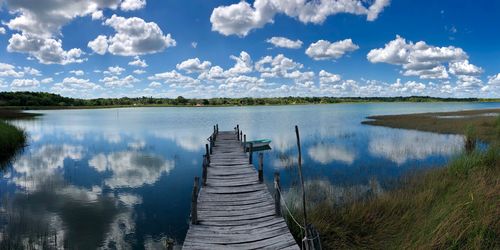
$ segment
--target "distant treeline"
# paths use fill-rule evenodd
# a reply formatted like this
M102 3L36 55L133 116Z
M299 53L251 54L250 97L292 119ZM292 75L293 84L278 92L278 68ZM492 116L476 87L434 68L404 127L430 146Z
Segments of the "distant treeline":
M45 106L57 106L61 107L82 106L151 106L155 105L162 106L194 106L198 105L209 106L267 105L307 104L322 104L352 102L466 102L489 101L499 101L492 99L466 98L440 98L424 96L396 97L291 97L280 97L258 98L244 97L246 98L221 98L199 99L188 99L181 96L174 98L166 98L144 97L130 98L126 97L118 98L106 98L84 99L64 97L60 95L56 94L41 92L0 92L0 106L20 106L24 107Z

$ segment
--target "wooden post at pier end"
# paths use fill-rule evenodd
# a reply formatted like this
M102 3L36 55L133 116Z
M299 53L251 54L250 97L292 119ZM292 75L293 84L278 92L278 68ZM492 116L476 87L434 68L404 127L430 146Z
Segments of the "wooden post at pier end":
M249 164L252 164L253 160L253 143L250 143L249 146Z
M191 224L195 225L198 224L197 200L198 196L199 182L199 177L195 177L194 180L194 184L192 192L191 212Z
M263 153L259 153L259 159L258 174L258 178L260 183L263 183Z
M207 178L207 171L208 171L207 169L209 164L206 156L203 157L202 170L202 185L205 186L206 186Z
M276 216L280 217L282 215L281 212L281 199L280 188L281 190L280 183L280 176L279 172L275 172L274 176L275 196L274 198L275 202L275 210Z
M205 144L206 154L206 158L207 156L208 163L210 163L210 154L209 145L207 144Z

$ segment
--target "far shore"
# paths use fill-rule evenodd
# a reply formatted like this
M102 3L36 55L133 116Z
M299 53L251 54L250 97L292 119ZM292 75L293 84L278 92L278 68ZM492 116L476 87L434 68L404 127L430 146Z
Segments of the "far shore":
M110 105L88 106L0 106L0 113L5 110L12 111L46 110L67 110L90 109L104 109L127 108L160 108L164 107L193 108L202 108L225 107L262 107L285 106L327 105L359 104L387 104L410 103L449 103L467 103L467 101L435 101L429 102L407 101L344 101L346 102L326 103L297 103L275 104L249 104L235 105L231 104L215 105L193 105L189 104L183 105L154 104L120 105ZM497 102L500 103L500 100L482 101L473 101L470 103L493 103Z

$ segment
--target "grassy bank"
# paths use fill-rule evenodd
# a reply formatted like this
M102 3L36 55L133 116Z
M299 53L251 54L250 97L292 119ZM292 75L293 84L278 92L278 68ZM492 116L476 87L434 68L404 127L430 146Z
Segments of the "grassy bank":
M477 134L478 138L484 141L490 142L496 139L496 132L495 128L496 124L496 118L500 113L500 109L485 109L481 110L472 110L452 112L427 113L415 114L395 115L375 116L367 117L372 120L364 121L363 124L398 128L411 129L431 132L457 134L463 134L466 130L467 127L472 126Z
M22 148L23 148L26 143L26 136L25 132L18 128L14 126L9 124L2 120L0 120L0 148L3 150L0 150L0 166L4 165L7 162Z
M341 204L330 199L308 201L309 219L321 235L322 246L326 249L451 249L500 249L500 150L499 146L500 132L500 118L490 117L488 124L482 127L481 135L490 145L488 151L477 151L467 154L466 153L451 161L446 167L415 174L402 181L402 188L367 197L361 200L357 199ZM466 121L456 121L454 131L448 132L463 133L468 125ZM414 129L421 129L413 123L408 123L398 126L397 122L386 117L385 121L392 127L403 127L412 125ZM441 126L432 127L419 120L413 120L430 131L441 131ZM308 190L311 195L320 191L317 187ZM301 213L297 208L293 212L298 219ZM293 227L296 236L300 239L298 227Z
M38 114L26 113L20 110L4 109L0 109L0 167L6 163L21 149L25 146L27 137L24 131L12 125L8 124L5 120L14 119L27 119L32 118L38 116Z

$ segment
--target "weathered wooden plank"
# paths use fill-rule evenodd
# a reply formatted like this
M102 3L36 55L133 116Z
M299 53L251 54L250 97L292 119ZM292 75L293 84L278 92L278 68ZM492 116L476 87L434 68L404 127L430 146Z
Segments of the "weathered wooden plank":
M253 209L251 210L257 209L261 207L267 207L275 204L268 202L258 202L260 203L255 203L243 205L233 206L235 205L229 206L218 205L212 204L214 205L209 205L201 204L198 208L199 211L227 211L239 211Z
M249 247L256 249L257 248L264 248L271 245L274 245L281 242L289 242L290 240L286 233L289 229L276 231L272 233L264 234L248 237L236 237L238 238L232 237L223 236L217 237L205 237L193 235L191 242L199 242L197 243L210 242L216 244L234 245L239 244L244 244Z
M254 185L259 184L259 181L257 180L247 180L241 179L238 181L225 181L221 180L217 181L211 181L206 183L208 183L207 186L210 187L237 187L250 185Z
M265 186L257 184L257 185L236 186L232 187L220 186L222 187L212 187L206 188L205 192L208 193L230 194L234 193L238 194L243 193L253 192L256 191L265 190L266 188Z
M199 220L208 221L220 221L218 222L225 221L234 221L249 220L263 218L270 216L274 216L275 214L274 210L268 210L270 211L265 211L258 214L247 214L231 216L223 216L225 215L219 216L200 216Z
M225 216L229 217L234 216L242 216L247 215L264 213L268 211L269 210L271 210L275 207L271 207L275 204L269 204L266 206L261 206L256 208L246 209L236 209L238 210L231 209L219 210L205 209L207 208L202 209L198 209L198 214L201 216L212 216L216 217Z
M282 223L272 225L264 228L260 228L242 231L214 231L209 228L205 228L201 229L195 226L190 232L192 234L198 237L230 237L245 238L252 237L257 240L260 235L269 233L270 234L274 233L288 229L286 224Z
M218 200L198 199L203 202L199 204L202 206L241 206L255 204L265 202L269 202L274 203L274 202L271 197L257 197L259 198L254 198L246 200L228 200L224 201Z
M266 221L250 223L244 225L230 226L213 226L201 225L197 225L193 227L193 230L206 230L219 231L223 232L228 231L242 232L250 230L253 230L265 227L277 225L276 224L284 223L284 222L283 218L276 217Z
M268 217L264 217L256 219L249 220L229 221L216 221L204 220L200 220L200 223L204 224L202 225L217 226L239 226L246 225L253 222L262 222L271 220L275 218L275 216L266 216Z
M235 200L239 200L241 199L245 200L249 198L267 197L271 197L269 193L266 189L263 189L258 191L245 193L237 194L214 194L206 195L206 192L205 194L207 188L203 188L200 190L200 194L198 199L205 199L205 198L209 199L212 197L218 199L224 200L225 199L231 200L231 199Z

